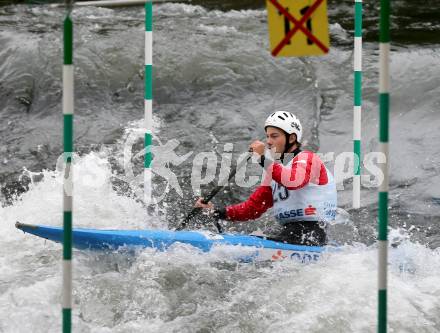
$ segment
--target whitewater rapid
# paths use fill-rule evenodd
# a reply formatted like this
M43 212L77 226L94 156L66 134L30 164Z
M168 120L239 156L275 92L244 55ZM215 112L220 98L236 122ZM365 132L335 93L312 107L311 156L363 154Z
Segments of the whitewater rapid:
M342 245L340 252L328 254L318 263L303 265L289 261L260 264L239 264L224 251L204 254L188 246L177 246L165 253L145 249L134 255L73 251L74 279L73 329L77 332L376 332L377 286L376 210L377 188L363 187L360 211L350 210L351 184L347 179L338 193L340 218L330 229L331 239ZM334 14L341 8L330 8L333 50L324 58L298 59L273 59L268 52L265 11L261 9L221 11L187 4L165 4L156 7L154 65L154 134L163 143L178 139L177 155L222 149L227 142L234 145L234 158L245 151L251 141L264 135L261 126L270 109L292 108L306 127L305 145L322 153L352 151L352 65L351 32L340 24L344 19ZM61 246L22 233L14 227L15 222L55 225L62 224L62 170L56 162L61 152L61 10L40 7L9 6L0 10L0 56L5 60L0 66L0 113L2 205L0 219L0 332L55 332L61 329ZM190 183L192 168L191 159L172 169L177 176L185 197L170 191L158 207L148 212L139 199L139 192L127 186L142 170L142 160L134 158L128 177L123 154L142 147L143 87L143 13L141 9L75 8L76 115L73 224L77 227L129 229L170 229L176 226L195 200ZM394 332L440 332L440 268L439 159L440 153L438 123L440 61L438 44L422 45L397 45L392 47L390 229L390 241L398 247L390 249L389 278L389 329ZM363 154L377 150L377 43L367 42L364 53L364 104L362 132ZM251 190L231 184L214 199L216 204L231 204L247 198ZM254 223L225 226L229 231L248 232L272 227L270 212ZM161 179L157 179L156 195L163 189ZM333 172L334 160L327 163ZM249 172L260 172L257 166Z

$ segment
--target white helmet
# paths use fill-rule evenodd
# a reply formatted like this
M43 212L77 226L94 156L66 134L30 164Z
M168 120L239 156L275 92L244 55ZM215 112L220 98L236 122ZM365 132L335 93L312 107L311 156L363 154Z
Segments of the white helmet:
M273 113L266 119L264 127L265 129L269 126L278 128L283 130L288 134L296 134L297 142L301 142L302 136L302 126L300 122L296 117L296 116L289 112L285 111L277 111Z

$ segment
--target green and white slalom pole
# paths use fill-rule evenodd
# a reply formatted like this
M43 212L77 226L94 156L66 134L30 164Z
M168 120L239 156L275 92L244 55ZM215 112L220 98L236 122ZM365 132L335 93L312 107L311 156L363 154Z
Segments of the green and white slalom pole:
M354 163L353 188L353 208L360 208L360 201L361 179L360 173L361 167L361 116L362 94L362 0L355 0L355 21L354 44L354 106L353 129L353 141Z
M151 151L152 141L152 70L152 48L153 44L152 29L153 24L152 23L153 13L152 2L151 0L147 0L145 4L145 94L144 98L145 110L145 137L144 146L145 150L144 161L144 200L147 205L152 202L152 174L151 169L152 155Z
M380 55L379 78L379 98L380 108L379 139L381 152L386 156L386 163L381 164L381 169L384 175L384 179L379 189L378 238L378 254L379 258L378 281L378 333L384 333L387 331L387 259L388 242L387 238L388 216L388 186L389 182L388 169L389 153L388 155L389 129L389 106L390 102L389 91L390 84L389 75L390 35L390 0L381 0L380 11Z
M72 169L73 143L74 83L73 52L73 23L70 17L71 8L71 4L69 4L64 22L64 55L63 78L63 95L64 141L64 155L65 169L63 189L63 281L62 304L62 325L64 333L71 333L71 328L72 290L72 266L71 262L72 256L72 201L73 180Z

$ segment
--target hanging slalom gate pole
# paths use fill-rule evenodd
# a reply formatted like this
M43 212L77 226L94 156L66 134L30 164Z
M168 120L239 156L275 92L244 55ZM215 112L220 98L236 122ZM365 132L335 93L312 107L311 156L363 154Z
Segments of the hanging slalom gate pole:
M64 54L63 77L63 95L64 141L64 155L65 169L63 189L63 281L62 304L62 328L64 333L71 333L72 287L72 266L71 262L72 256L72 202L73 180L72 169L73 147L73 117L74 109L73 105L74 95L73 45L73 23L70 17L71 9L71 3L68 3L67 11L64 23Z
M381 164L381 169L384 175L384 179L379 189L379 200L378 251L379 260L378 279L378 333L384 333L387 331L387 258L388 242L387 238L388 216L388 188L389 180L388 172L389 150L388 146L389 136L389 73L390 35L389 27L390 19L390 4L389 0L381 0L380 11L380 55L379 78L379 99L380 107L379 138L381 152L386 156L386 163Z
M353 188L353 208L360 208L360 201L361 179L360 173L361 165L361 116L362 94L362 0L355 0L355 20L354 43L354 106L353 129L353 141L354 163Z
M144 146L145 150L144 163L144 200L146 204L151 203L152 197L152 176L151 169L152 155L151 151L152 141L152 24L152 1L150 0L145 2L145 94L144 98L145 110L145 137Z

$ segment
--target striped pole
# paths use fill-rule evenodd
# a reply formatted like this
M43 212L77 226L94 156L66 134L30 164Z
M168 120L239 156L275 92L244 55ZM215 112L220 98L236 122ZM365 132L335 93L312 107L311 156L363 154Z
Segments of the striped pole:
M151 168L152 156L151 150L152 140L152 37L152 18L153 14L152 1L148 0L145 4L145 94L144 98L145 110L145 137L144 146L145 150L144 161L144 200L146 204L150 204L152 197L152 192L151 188L152 178Z
M361 116L362 94L362 0L355 0L355 21L354 44L354 106L353 129L353 149L355 161L354 162L353 189L353 208L360 208L360 200L361 178L360 174L361 164Z
M62 313L63 321L62 325L64 333L71 333L72 284L72 267L71 263L72 253L72 196L73 184L72 167L73 145L73 114L74 110L73 106L74 94L73 51L73 25L69 11L64 20L64 55L63 78L63 95L64 141L64 157L65 167L63 197L63 282L62 305Z
M388 186L389 182L388 173L388 165L389 157L388 152L389 130L389 67L390 41L390 33L389 29L390 17L390 4L389 0L381 0L380 15L380 55L379 78L379 96L380 110L379 139L381 152L386 156L386 163L381 164L381 169L384 175L384 179L379 189L378 237L379 260L378 281L378 333L384 333L387 331L387 253L388 242L387 237L388 215Z

